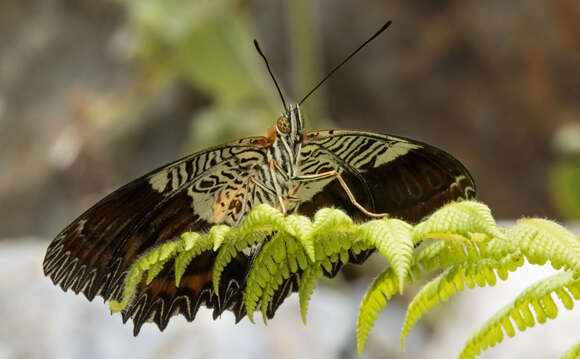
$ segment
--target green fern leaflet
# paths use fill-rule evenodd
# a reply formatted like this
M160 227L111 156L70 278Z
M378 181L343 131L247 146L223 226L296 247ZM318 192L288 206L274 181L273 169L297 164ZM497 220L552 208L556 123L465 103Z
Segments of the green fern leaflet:
M517 271L526 261L532 264L544 265L549 262L554 268L563 270L558 274L532 285L497 313L467 340L458 358L474 358L487 348L530 327L557 317L558 311L554 298L558 299L566 309L572 309L575 301L580 299L580 239L557 223L543 219L526 218L519 221L511 228L498 228L488 207L479 202L465 201L446 205L422 222L414 226L397 219L383 218L357 225L344 213L335 209L321 209L312 219L296 215L284 216L277 210L263 204L253 209L238 229L222 225L213 227L207 234L184 233L179 240L165 244L146 253L132 266L126 279L122 302L110 301L111 311L118 312L129 306L137 286L143 280L151 282L170 260L174 259L175 280L178 285L187 265L202 252L212 249L217 255L213 271L214 283L218 283L223 270L238 253L257 244L263 244L246 278L244 301L249 319L253 322L256 310L262 312L264 321L275 292L291 276L299 276L298 290L302 320L306 323L309 300L319 279L337 263L348 263L349 254L374 249L389 260L389 267L375 279L367 291L361 303L357 325L357 345L359 353L363 351L367 338L379 314L387 305L392 296L403 292L404 286L436 271L441 273L426 283L409 305L401 333L401 348L415 323L430 310L466 288L494 286L498 279L507 280L509 272ZM580 350L579 343L561 357L576 358Z

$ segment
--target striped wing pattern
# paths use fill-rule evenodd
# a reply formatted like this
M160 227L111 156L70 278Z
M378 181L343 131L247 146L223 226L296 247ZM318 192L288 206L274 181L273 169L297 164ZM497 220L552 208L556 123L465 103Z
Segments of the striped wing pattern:
M475 196L475 184L467 169L457 160L445 152L433 146L408 139L368 132L344 130L313 131L305 134L306 141L303 145L298 171L300 175L309 175L334 170L339 172L360 204L372 212L385 213L412 223L416 223L444 204L453 200L470 199ZM310 216L319 208L333 206L342 209L352 217L362 221L368 219L352 203L335 177L330 179L309 182L300 187L296 195L304 199L298 207L297 212Z
M187 231L206 232L212 225L222 223L236 225L255 204L266 202L276 206L276 199L249 181L252 176L260 178L267 161L263 138L253 137L191 155L154 171L120 188L90 208L59 234L48 248L44 262L44 273L64 290L72 289L76 293L81 292L90 300L99 295L106 300L120 300L127 271L137 258L148 250L177 237ZM453 200L471 198L475 195L475 186L469 173L457 160L437 148L411 140L366 132L329 130L305 133L297 171L298 175L312 175L337 169L359 202L371 212L386 212L410 222L417 222L445 203ZM124 322L132 318L136 336L144 322L153 321L163 330L173 315L182 314L191 322L202 304L213 309L214 319L226 310L232 310L238 322L246 314L243 299L246 275L256 251L248 255L240 253L223 272L219 296L213 291L212 272L216 254L209 249L189 264L179 287L175 287L174 264L171 260L152 282L139 284L134 302L121 313ZM343 209L357 221L367 219L351 202L335 177L296 184L296 197L301 198L292 210L310 217L320 208L331 206ZM274 297L266 315L271 318L286 296L298 289L298 273L284 282ZM351 254L350 263L363 263L371 253L364 252L358 255ZM342 266L338 263L326 276L335 276Z
M248 188L240 175L251 171L265 161L264 149L258 144L261 138L246 138L231 144L214 148L184 158L154 171L122 187L93 206L62 231L48 247L43 266L45 274L64 290L72 289L77 295L80 291L90 300L99 295L106 300L120 300L124 286L124 279L129 268L138 257L150 249L175 238L188 231L205 232L214 224L225 223L232 225L250 209L251 204L239 206L251 198L231 196L228 203L227 193L237 193ZM134 303L122 313L124 321L133 318L135 336L144 322L153 321L163 330L172 315L181 313L189 320L193 320L201 303L214 310L213 314L215 318L227 309L232 310L239 321L245 314L241 293L250 261L241 253L224 272L219 299L214 293L211 276L215 253L209 250L189 265L179 288L175 286L172 262L149 284L140 283ZM217 194L223 194L221 201L216 204Z

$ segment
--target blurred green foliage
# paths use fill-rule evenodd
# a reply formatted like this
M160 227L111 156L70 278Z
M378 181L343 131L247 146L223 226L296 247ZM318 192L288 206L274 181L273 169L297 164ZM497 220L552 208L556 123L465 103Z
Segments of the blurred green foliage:
M572 123L564 126L557 132L554 143L557 151L562 157L556 160L551 170L550 187L550 191L554 205L563 217L569 219L580 219L580 124L576 123Z
M190 80L197 88L210 96L217 102L222 103L235 104L252 99L266 102L266 94L272 91L263 74L263 68L257 66L255 51L248 40L252 38L250 21L244 12L237 12L231 0L199 1L186 2L176 1L147 0L138 2L130 1L126 2L130 17L130 22L139 35L138 57L151 69L165 72L169 76L183 76Z
M130 89L121 100L116 95L109 103L110 123L119 123L123 117L140 118L139 112L145 109L168 87L177 82L184 82L207 97L209 104L192 115L192 124L185 152L210 146L247 135L261 135L283 110L278 95L262 61L256 52L251 40L256 36L253 20L244 2L235 0L189 1L175 1L149 0L135 1L121 0L127 10L129 31L135 40L131 55L140 68L136 88ZM289 51L296 79L296 87L303 91L307 83L312 85L318 73L312 48L316 46L312 36L313 26L308 15L310 3L302 1L288 4L288 15L291 28L305 29L290 41ZM310 116L320 118L320 107L316 100L309 101ZM274 50L264 49L266 56Z
M125 1L129 17L129 23L137 41L135 56L143 71L144 86L151 89L149 96L153 96L157 90L176 81L185 81L209 98L211 103L193 124L191 140L198 148L217 144L242 135L261 133L272 120L273 114L280 112L280 106L270 83L250 41L253 30L251 21L246 12L239 9L235 0L194 1L175 1L145 0L141 1ZM138 97L136 101L147 101L148 96ZM136 103L134 109L142 108L142 104Z
M580 155L572 158L557 162L552 169L551 180L551 191L553 200L556 207L563 217L570 219L580 219Z

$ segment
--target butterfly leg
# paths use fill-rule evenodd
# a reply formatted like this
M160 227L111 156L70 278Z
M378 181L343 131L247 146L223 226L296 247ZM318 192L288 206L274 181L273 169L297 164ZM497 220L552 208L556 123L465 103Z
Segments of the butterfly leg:
M274 190L265 185L264 183L253 177L252 178L251 176L250 181L254 183L259 187L263 189L266 192L276 197L278 200L280 207L281 210L283 214L286 214L286 208L284 204L284 202L281 196Z
M342 177L336 170L331 170L333 171L329 171L317 174L301 176L294 178L294 180L303 181L312 181L319 180L327 178L335 177L339 182L350 200L358 209L366 215L370 217L380 218L389 216L389 213L378 213L370 212L359 203L358 202L352 193L347 184Z

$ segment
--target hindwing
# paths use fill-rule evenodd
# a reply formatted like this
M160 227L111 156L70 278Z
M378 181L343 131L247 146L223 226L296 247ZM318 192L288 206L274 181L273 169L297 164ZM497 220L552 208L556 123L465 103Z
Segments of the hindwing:
M81 215L59 234L48 247L43 265L44 273L65 291L70 288L76 293L81 292L90 300L99 295L106 300L121 300L126 272L137 258L150 249L177 238L186 231L205 232L213 225L223 223L233 225L247 213L251 206L245 202L251 199L244 195L248 185L245 181L254 168L265 162L265 149L260 145L261 137L243 139L230 144L209 149L186 157L154 171L114 191ZM249 259L242 254L224 271L222 278L223 288L229 292L217 297L212 289L212 269L216 254L209 250L188 265L179 289L175 285L172 263L168 263L158 277L149 284L143 282L139 285L135 301L123 313L123 319L133 318L136 334L145 321L154 320L162 330L171 316L180 313L192 321L201 303L213 309L215 317L227 309L233 310L238 320L244 315L241 294L249 264Z

